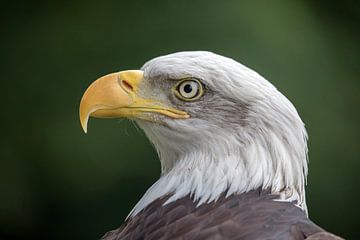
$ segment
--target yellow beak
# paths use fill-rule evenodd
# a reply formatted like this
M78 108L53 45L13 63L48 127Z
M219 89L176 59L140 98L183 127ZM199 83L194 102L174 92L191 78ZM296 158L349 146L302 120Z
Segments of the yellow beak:
M110 74L100 78L91 84L85 92L81 100L79 111L81 125L85 133L87 132L87 126L89 117L108 118L130 117L151 120L148 113L158 113L176 119L182 119L190 117L186 112L163 106L158 103L154 100L141 98L138 95L140 83L143 81L143 72L138 70L130 70Z

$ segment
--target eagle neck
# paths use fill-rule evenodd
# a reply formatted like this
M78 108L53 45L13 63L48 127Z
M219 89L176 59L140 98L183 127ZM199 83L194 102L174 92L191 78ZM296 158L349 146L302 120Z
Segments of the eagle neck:
M235 194L241 194L256 189L269 189L272 194L278 194L277 201L295 201L298 206L307 212L305 199L304 184L304 175L299 176L294 176L289 183L284 182L285 177L282 172L288 170L278 162L278 166L274 165L274 158L267 148L267 144L262 143L261 139L240 143L238 135L226 135L226 143L221 144L221 138L214 142L207 142L207 147L201 146L188 146L187 151L169 151L169 146L163 147L153 142L159 154L162 167L162 174L158 181L151 186L134 208L128 216L132 217L154 201L165 196L170 196L164 204L170 203L188 195L199 205L215 201L224 193L228 196ZM282 159L290 156L281 156Z

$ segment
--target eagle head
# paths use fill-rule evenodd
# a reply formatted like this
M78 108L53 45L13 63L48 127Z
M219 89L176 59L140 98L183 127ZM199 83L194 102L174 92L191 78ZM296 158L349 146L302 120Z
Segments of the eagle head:
M130 214L135 215L154 200L165 195L170 196L165 204L190 194L198 204L214 201L222 194L230 195L260 188L269 190L279 196L278 201L297 201L297 205L306 211L305 193L304 188L307 172L307 135L302 121L292 103L261 75L232 59L209 52L199 51L175 53L155 58L144 64L141 70L122 71L104 76L91 84L84 94L80 104L80 119L85 133L89 117L112 118L126 117L135 121L145 133L157 151L161 162L161 177L145 194Z

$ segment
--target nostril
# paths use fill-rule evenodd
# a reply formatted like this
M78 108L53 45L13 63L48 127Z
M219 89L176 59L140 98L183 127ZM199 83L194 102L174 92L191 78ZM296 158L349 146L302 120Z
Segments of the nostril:
M131 92L129 91L133 91L134 90L132 85L128 82L126 80L122 80L121 83L125 90Z

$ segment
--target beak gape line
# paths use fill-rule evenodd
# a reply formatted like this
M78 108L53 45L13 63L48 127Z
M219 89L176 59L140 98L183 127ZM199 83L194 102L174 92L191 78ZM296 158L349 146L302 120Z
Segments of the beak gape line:
M144 113L157 113L176 119L184 119L189 117L188 113L169 107L165 107L160 103L153 99L145 99L137 96L140 85L143 80L143 71L137 70L129 70L115 73L109 74L100 78L95 81L88 87L83 96L80 103L79 113L81 126L86 134L89 117L106 118L117 118L128 117L149 120L149 116Z

